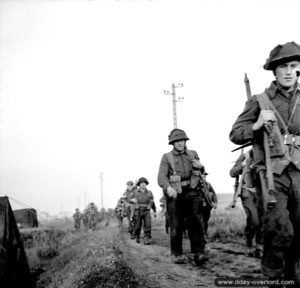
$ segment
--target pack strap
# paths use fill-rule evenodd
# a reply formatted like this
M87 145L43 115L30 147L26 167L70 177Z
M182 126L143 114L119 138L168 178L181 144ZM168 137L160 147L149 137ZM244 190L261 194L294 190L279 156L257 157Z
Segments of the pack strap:
M167 158L169 163L170 163L172 169L173 175L176 175L177 174L176 171L174 159L172 152L171 150L170 152L166 153Z

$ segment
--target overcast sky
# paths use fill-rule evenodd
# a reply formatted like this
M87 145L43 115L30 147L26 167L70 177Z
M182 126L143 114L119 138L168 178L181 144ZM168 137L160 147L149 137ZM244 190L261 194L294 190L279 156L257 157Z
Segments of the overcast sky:
M187 143L188 147L197 151L209 174L208 179L218 193L233 193L234 179L230 178L229 171L240 152L229 152L237 147L230 142L228 137L232 124L243 109L246 98L243 73L248 73L253 93L261 93L273 79L272 72L265 71L262 67L271 49L277 45L292 41L300 43L299 24L300 2L291 0L218 0L138 0L120 0L34 1L0 0L0 168L0 194L9 196L36 208L54 214L62 211L73 211L79 205L82 210L85 202L93 201L101 208L101 196L100 173L103 173L104 208L113 208L126 187L126 182L144 176L151 182L148 187L154 194L157 204L162 192L157 183L157 174L162 154L172 149L168 144L168 134L173 128L172 96L163 94L163 90L171 90L172 83L184 83L183 88L176 89L177 97L184 97L183 102L177 103L178 128L184 129L190 139Z

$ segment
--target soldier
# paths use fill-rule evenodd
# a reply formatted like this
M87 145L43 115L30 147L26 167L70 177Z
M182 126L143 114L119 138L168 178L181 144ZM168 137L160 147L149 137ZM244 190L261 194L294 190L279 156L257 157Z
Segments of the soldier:
M125 203L123 197L121 197L118 201L117 205L114 210L115 214L117 218L120 230L123 231L123 218L126 217L125 207Z
M80 228L81 224L82 215L77 207L75 210L75 213L73 215L74 222L74 226L77 232Z
M161 200L159 200L161 204L160 205L161 209L162 207L162 215L164 216L165 220L165 230L168 235L169 233L169 223L168 214L166 208L166 199L164 195L159 199Z
M268 174L268 186L274 188L274 194L268 193L268 205L264 212L263 229L263 245L262 272L270 278L278 279L282 278L295 280L295 287L300 287L300 176L300 88L298 82L300 67L300 46L294 42L289 42L283 45L276 46L271 52L263 68L272 71L276 79L262 94L253 96L246 104L244 110L239 116L233 125L230 135L231 141L238 145L249 143L253 144L254 166L266 165ZM273 176L274 182L270 181Z
M249 249L253 247L253 239L255 238L256 245L257 251L261 249L257 246L262 244L262 206L257 189L257 176L253 168L253 151L251 150L241 154L230 171L230 176L234 178L239 177L237 176L242 175L241 182L241 191L239 197L241 198L241 202L244 210L246 214L246 224L245 229L246 245Z
M151 219L150 210L153 209L154 213L154 217L156 217L156 207L154 203L154 199L153 195L151 191L147 189L148 181L145 177L141 177L137 183L138 188L135 193L135 197L136 203L134 207L134 213L136 221L134 232L135 237L138 244L140 241L140 233L143 224L144 234L144 244L147 245L151 244L152 239L151 234Z
M192 150L188 150L185 143L189 139L184 131L176 128L172 130L169 136L169 144L173 146L173 150L163 155L160 164L158 176L158 185L163 188L164 194L166 198L168 217L169 215L170 229L171 255L174 263L179 264L184 263L182 244L183 232L186 220L191 247L191 251L196 265L201 265L206 258L205 252L204 226L202 213L204 200L198 188L194 183L192 175L199 173L203 166L200 162L197 152Z
M98 210L94 202L91 202L88 207L87 211L88 221L88 227L94 231L95 231L96 227L97 220L98 214Z
M207 184L208 192L208 196L211 202L212 204L213 202L213 207L212 207L205 202L204 201L203 213L204 227L205 235L207 235L208 226L208 222L210 218L212 208L217 209L218 203L217 196L215 191L210 183L206 181L206 177L209 174L203 169L204 170L202 173L204 182L205 180Z
M134 235L133 232L135 224L135 220L133 216L131 220L130 219L130 218L132 207L131 199L134 197L134 194L136 190L136 188L133 181L129 181L125 184L127 185L127 189L125 191L123 195L124 202L126 213L128 220L128 231L130 235L131 239L134 239Z

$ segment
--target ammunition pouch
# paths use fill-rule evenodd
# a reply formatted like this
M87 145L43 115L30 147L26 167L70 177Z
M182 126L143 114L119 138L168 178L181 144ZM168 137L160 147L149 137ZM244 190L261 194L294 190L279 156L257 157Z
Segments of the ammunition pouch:
M171 175L169 180L170 182L170 186L177 191L178 194L181 194L182 192L181 183L181 179L180 175L178 175L174 174L176 175Z
M190 188L194 189L198 187L200 183L200 174L201 172L197 170L192 170L192 174L190 180Z

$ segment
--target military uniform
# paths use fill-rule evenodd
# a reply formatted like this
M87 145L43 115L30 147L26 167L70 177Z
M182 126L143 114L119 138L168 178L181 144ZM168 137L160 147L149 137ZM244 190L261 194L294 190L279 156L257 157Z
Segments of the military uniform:
M116 216L118 221L119 228L122 230L123 230L123 219L126 215L125 211L125 207L123 198L120 198L118 201L117 205L114 210Z
M154 203L154 198L152 192L146 188L139 187L134 193L134 197L136 201L134 207L134 214L135 220L134 235L138 244L140 241L140 236L142 225L144 232L144 244L150 244L152 239L151 232L151 218L150 211L152 208L155 214L156 212L156 207ZM143 181L147 185L149 184L148 180L142 176L137 183L138 187Z
M80 213L79 209L74 210L76 211L73 215L74 222L74 226L76 230L79 230L81 225L82 214Z
M292 89L285 89L288 85L282 86L279 82L285 80L280 74L276 74L277 80L271 83L270 87L264 91L269 101L270 110L274 111L282 138L277 139L283 140L284 146L281 155L272 151L272 147L270 146L271 159L273 172L275 191L275 195L277 202L274 208L268 210L264 213L263 228L263 239L264 245L262 263L262 272L272 278L279 278L283 276L287 279L293 279L298 287L300 286L300 174L300 101L298 101L300 96L300 88L298 83L296 82ZM261 129L257 130L253 128L260 120L259 116L263 113L258 102L261 96L255 95L247 102L243 112L239 116L232 128L230 135L230 139L236 144L244 144L249 141L253 142L254 166L264 165L263 133ZM268 59L264 67L267 70L273 70L273 74L279 71L280 73L285 66L279 66L285 64L287 68L291 61L300 61L300 46L293 42L290 42L283 45L279 45L272 50ZM286 80L293 79L299 73L295 69Z
M87 210L88 226L89 229L95 230L97 221L98 214L98 210L96 206L95 206L93 202L91 202Z
M255 236L256 244L262 244L262 213L263 215L261 199L257 190L259 188L257 184L257 176L251 167L253 159L251 160L247 161L245 170L246 168L245 176L241 179L242 183L241 195L239 195L244 210L246 214L246 222L245 231L246 243L247 247L252 247L252 243ZM242 163L245 159L244 154L241 154L236 161L230 172L230 177L237 177L242 174L244 167Z
M203 212L204 230L205 234L207 234L208 226L208 222L210 218L211 214L212 207L206 204L208 203L204 202ZM216 193L211 184L212 183L210 183L206 181L208 190L208 196L211 202L215 205L217 205L218 202Z
M135 224L135 220L134 217L130 217L130 216L132 213L132 205L131 201L134 196L136 189L133 182L131 181L126 182L127 186L132 186L132 189L126 189L123 195L124 202L125 206L126 215L128 220L128 231L131 236L132 240L134 237L133 232Z
M183 253L182 245L183 231L186 224L187 226L191 248L191 253L193 253L196 264L199 264L203 257L205 250L203 211L203 206L204 200L199 191L190 187L191 179L194 169L192 165L192 160L199 160L199 158L196 151L186 149L186 147L180 152L174 148L171 152L175 167L173 169L167 153L163 155L160 164L158 176L158 183L160 187L162 187L166 199L167 211L169 217L171 250L171 254L176 257L181 257ZM172 175L174 174L174 169L175 168L177 176L180 176L180 184L182 192L177 194L177 197L170 197L167 191L168 187L173 185L170 181ZM185 140L189 140L183 130L175 129L171 131L169 138L169 144L175 144L176 141ZM174 263L180 263L183 262L179 258Z

